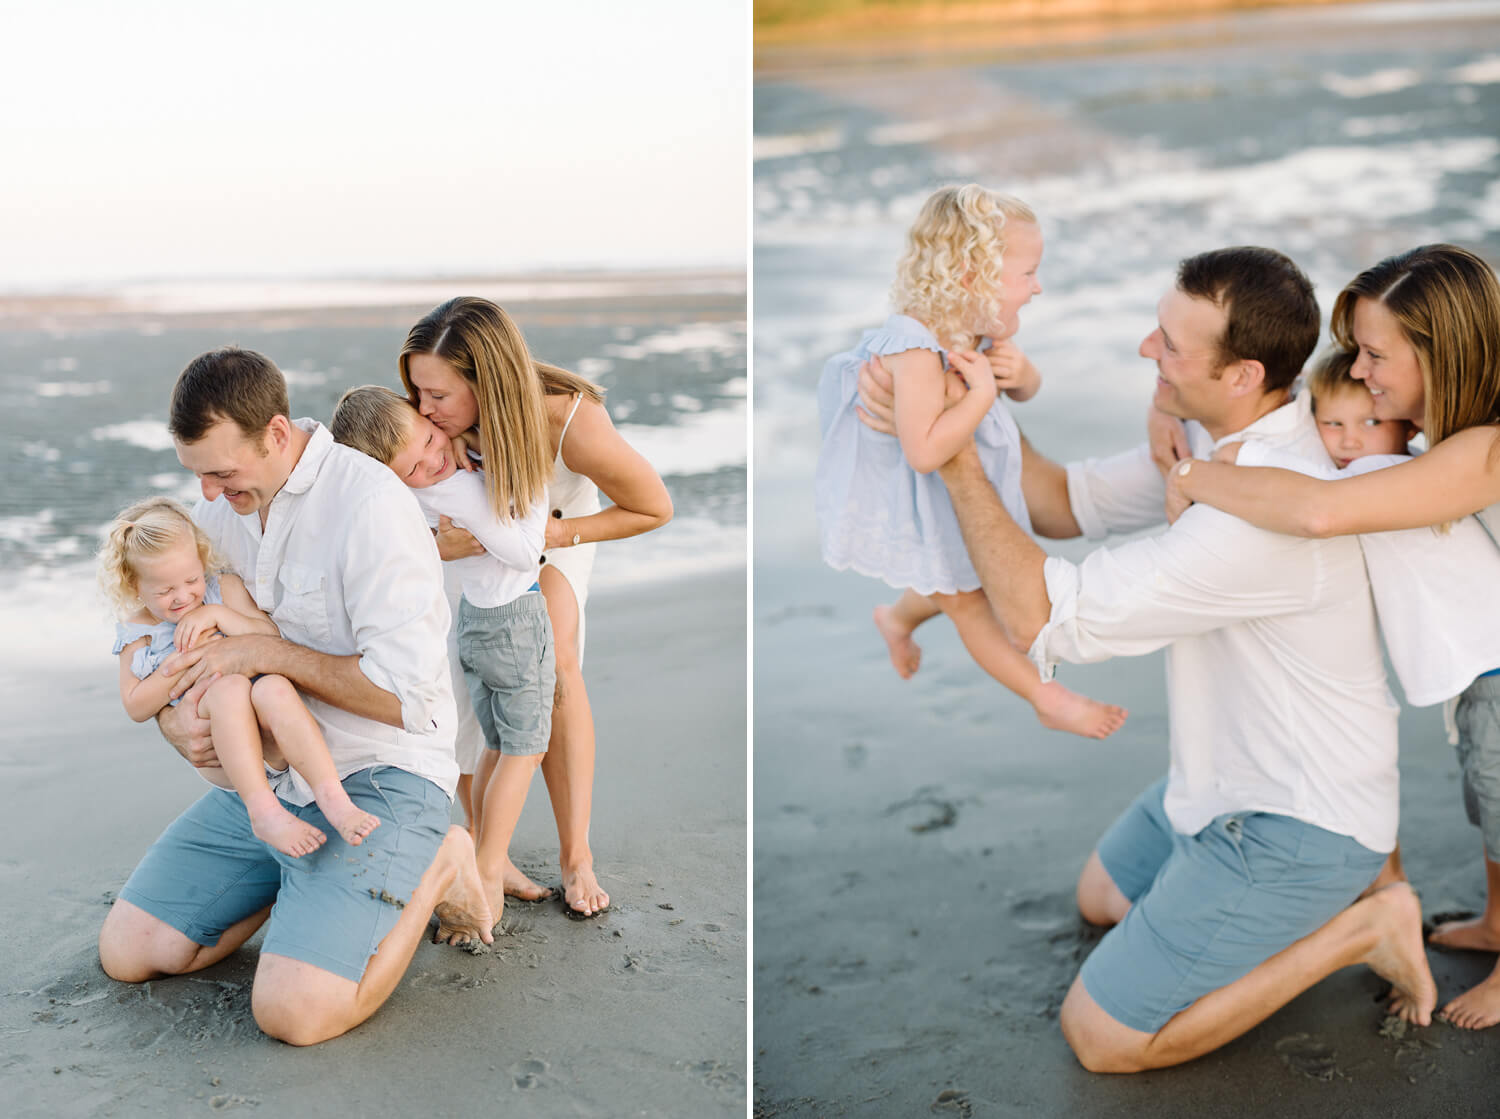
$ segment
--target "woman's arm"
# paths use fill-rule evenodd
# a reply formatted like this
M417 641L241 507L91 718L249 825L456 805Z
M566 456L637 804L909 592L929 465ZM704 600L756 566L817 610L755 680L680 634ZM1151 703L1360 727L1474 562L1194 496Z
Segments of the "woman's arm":
M579 543L632 537L665 525L673 515L672 501L665 486L655 469L619 435L604 407L587 399L581 402L566 433L562 453L564 463L570 470L589 477L614 505L588 516L567 519L547 518L546 547L571 546L577 534Z
M1443 523L1469 515L1500 501L1500 427L1486 425L1460 431L1410 462L1355 477L1328 482L1281 469L1233 466L1215 462L1194 462L1186 475L1173 471L1168 482L1188 501L1206 503L1268 530L1297 536L1318 537L1397 530Z
M944 409L945 375L941 357L933 351L916 349L887 356L884 364L893 374L895 386L895 420L897 434L906 462L919 473L927 474L951 460L970 439L995 400L997 385L985 357L954 351L949 356L952 363L965 377L967 392L953 408Z
M153 718L162 708L167 706L172 688L181 673L170 675L159 669L145 678L136 678L131 666L135 652L149 644L150 637L143 637L122 648L119 658L121 699L127 713L134 722L144 722Z

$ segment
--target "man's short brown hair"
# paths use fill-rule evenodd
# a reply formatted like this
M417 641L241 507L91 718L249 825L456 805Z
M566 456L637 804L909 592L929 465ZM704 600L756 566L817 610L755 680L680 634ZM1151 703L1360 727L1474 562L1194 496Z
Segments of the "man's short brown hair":
M261 436L276 415L291 417L285 378L278 367L268 358L256 352L231 346L199 354L180 374L172 393L169 417L169 430L174 439L187 444L199 441L215 423L233 422L247 439Z
M1207 299L1226 312L1227 322L1223 337L1219 341L1219 367L1245 360L1258 360L1265 369L1264 391L1288 389L1317 345L1321 317L1311 281L1288 257L1274 250L1250 245L1206 252L1181 261L1176 284L1187 295Z

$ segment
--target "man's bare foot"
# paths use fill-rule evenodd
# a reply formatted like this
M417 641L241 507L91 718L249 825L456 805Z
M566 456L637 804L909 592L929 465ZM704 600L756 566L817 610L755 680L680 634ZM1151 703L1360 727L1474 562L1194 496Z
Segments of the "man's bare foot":
M873 614L874 622L886 643L893 666L902 679L908 679L915 674L920 665L921 650L911 637L912 629L902 624L896 617L891 607L882 605L875 608Z
M326 835L318 828L302 820L285 809L273 793L267 791L264 799L257 799L255 803L245 802L254 835L282 853L295 858L312 853L326 842Z
M493 942L493 928L498 921L498 913L489 902L475 862L473 842L465 828L455 825L450 828L438 853L438 860L450 861L455 872L453 881L434 910L440 924L433 940L458 945L477 939L487 944Z
M573 911L586 916L593 916L609 907L609 897L597 881L591 862L585 862L571 871L564 869L562 874L566 903Z
M1422 938L1420 902L1408 883L1397 882L1356 904L1379 938L1363 960L1370 968L1393 985L1390 1010L1411 1024L1429 1026L1438 993L1428 963Z
M1429 938L1430 943L1449 949L1472 950L1494 952L1500 951L1500 933L1482 916L1470 919L1445 922L1434 929Z
M333 782L330 786L313 790L318 806L330 823L347 843L353 846L360 846L364 839L380 825L379 818L359 808L348 796L340 783Z
M1098 739L1104 738L1116 731L1125 722L1128 712L1122 707L1104 704L1073 692L1055 680L1039 687L1032 700L1039 721L1046 727Z
M1450 1001L1439 1013L1439 1017L1459 1028L1472 1029L1484 1029L1500 1023L1500 966L1496 971L1478 985Z

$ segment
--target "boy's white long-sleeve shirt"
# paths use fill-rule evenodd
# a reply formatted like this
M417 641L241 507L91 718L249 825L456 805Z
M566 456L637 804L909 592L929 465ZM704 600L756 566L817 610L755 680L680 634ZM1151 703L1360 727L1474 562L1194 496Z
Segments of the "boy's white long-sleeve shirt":
M501 520L491 509L482 473L457 470L452 476L430 486L413 490L430 526L436 528L440 516L447 516L454 524L472 533L487 550L483 555L448 561L461 575L464 597L475 607L486 609L505 605L528 591L538 578L541 554L544 548L547 510L545 495L524 515Z

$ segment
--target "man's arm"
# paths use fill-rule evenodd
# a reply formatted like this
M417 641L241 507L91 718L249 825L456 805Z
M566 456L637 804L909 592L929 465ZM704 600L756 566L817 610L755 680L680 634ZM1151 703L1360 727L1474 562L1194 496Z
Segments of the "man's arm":
M1040 536L1052 539L1073 539L1083 534L1072 509L1069 496L1067 469L1036 451L1023 432L1021 436L1022 489L1034 531Z
M1018 648L1029 648L1052 613L1043 567L1048 555L1012 519L986 476L973 442L941 468L941 475L956 511L965 544L992 607Z

